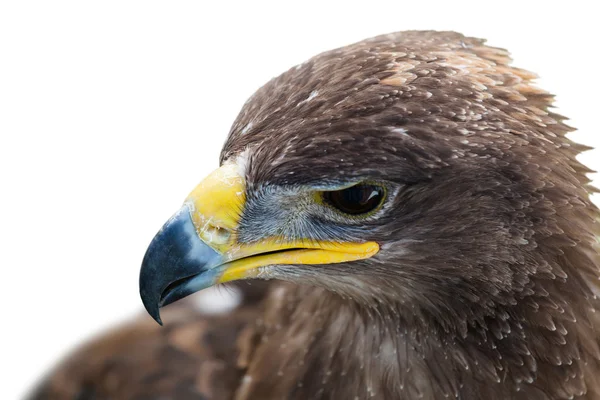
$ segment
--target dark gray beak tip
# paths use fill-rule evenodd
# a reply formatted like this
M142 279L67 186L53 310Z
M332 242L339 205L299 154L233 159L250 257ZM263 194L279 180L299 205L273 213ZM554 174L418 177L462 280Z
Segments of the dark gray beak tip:
M160 325L163 325L162 321L160 317L160 305L159 307L160 300L156 298L158 296L154 296L144 293L144 291L140 290L141 299L144 306L149 315ZM140 285L141 287L141 282Z
M192 293L189 289L184 290L185 283L192 277L200 275L213 275L209 269L219 264L221 258L220 254L199 239L188 206L183 206L163 227L154 238L150 244L143 259L139 281L140 295L145 308L152 318L162 325L159 308Z

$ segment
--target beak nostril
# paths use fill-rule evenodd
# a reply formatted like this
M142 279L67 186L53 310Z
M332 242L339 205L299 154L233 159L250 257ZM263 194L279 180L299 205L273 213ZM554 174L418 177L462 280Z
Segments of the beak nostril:
M229 243L231 236L231 231L225 228L220 227L212 225L208 225L202 233L202 237L209 242L217 245L221 245Z

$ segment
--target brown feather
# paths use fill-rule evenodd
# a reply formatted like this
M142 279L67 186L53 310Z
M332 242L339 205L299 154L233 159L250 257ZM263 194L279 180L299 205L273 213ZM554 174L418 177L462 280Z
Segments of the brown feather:
M552 96L532 84L535 75L511 66L507 51L483 45L483 41L449 32L402 32L374 38L319 55L267 83L250 98L234 123L222 153L222 161L247 153L248 208L243 213L239 240L254 241L271 232L287 236L303 228L288 224L289 231L275 231L267 216L275 210L254 208L263 188L370 179L391 181L400 188L388 215L342 233L380 242L383 250L371 259L353 263L311 266L278 266L271 276L286 282L268 284L257 303L243 305L229 315L212 317L183 312L182 319L163 330L140 322L83 349L53 375L37 398L76 399L166 398L229 399L434 399L452 397L463 399L598 399L600 366L598 299L599 260L596 247L598 210L590 201L589 171L574 158L584 148L564 136L573 129L563 123L564 118L550 110Z

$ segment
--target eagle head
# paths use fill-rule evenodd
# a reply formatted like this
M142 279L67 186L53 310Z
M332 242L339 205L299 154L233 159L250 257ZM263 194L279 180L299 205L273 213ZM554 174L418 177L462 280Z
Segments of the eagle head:
M573 316L576 308L590 309L595 287L590 282L598 279L598 261L594 250L597 210L589 201L588 170L574 158L583 148L564 136L571 130L550 108L552 96L531 84L534 74L511 66L506 51L484 45L483 41L452 33L406 32L381 36L321 54L269 81L246 102L232 127L220 157L220 167L200 183L186 199L182 208L167 222L148 247L140 275L140 292L147 311L160 322L158 308L217 283L253 278L274 279L321 287L363 307L381 307L417 324L435 320L436 329L464 337L473 326L485 327L501 337L520 328L525 318L555 331ZM490 328L489 321L510 321Z

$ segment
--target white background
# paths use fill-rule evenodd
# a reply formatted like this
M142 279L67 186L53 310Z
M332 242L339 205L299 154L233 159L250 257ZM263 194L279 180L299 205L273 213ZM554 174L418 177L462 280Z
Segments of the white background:
M489 39L489 44L510 49L517 65L540 74L539 85L557 95L559 112L572 118L570 123L581 130L572 137L590 145L597 144L599 74L597 12L591 9L592 1L548 2L420 1L302 2L268 4L189 1L104 1L4 1L0 7L0 270L2 316L0 334L0 399L19 399L32 382L72 345L140 310L137 281L140 262L150 239L198 181L218 164L218 152L241 105L263 82L317 53L378 34L407 29L449 29ZM600 169L600 153L589 152L580 158L593 168Z

